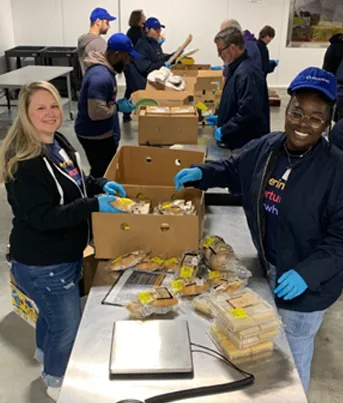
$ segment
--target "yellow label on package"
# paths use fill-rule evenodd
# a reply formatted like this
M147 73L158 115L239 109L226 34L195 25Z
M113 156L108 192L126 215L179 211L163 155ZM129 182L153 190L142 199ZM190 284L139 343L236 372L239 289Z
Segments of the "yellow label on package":
M204 112L208 110L208 107L202 102L198 102L196 105L197 109L198 109Z
M183 278L191 278L193 274L194 270L192 267L184 266L182 266L180 272L180 277Z
M221 272L217 271L210 271L209 274L209 279L219 279L221 276Z
M127 206L131 205L134 202L130 199L126 198L119 198L119 201L122 205Z
M246 312L243 308L236 308L234 309L230 309L230 313L235 319L239 319L248 318L248 316Z
M167 259L165 262L165 265L168 266L175 264L178 264L178 259L176 258L169 258L171 259Z
M138 298L141 303L141 304L145 305L150 303L154 301L155 299L150 291L146 291L138 294Z
M175 280L171 282L172 288L173 291L176 292L181 292L183 289L183 284L182 280Z
M114 264L120 261L121 259L122 261L122 256L120 256L116 258L111 261L111 264Z
M207 239L206 237L203 243L203 247L205 248L208 248L214 243L215 239L216 238L211 237L207 237Z
M164 202L163 204L162 202L161 208L163 209L167 209L171 207L172 205L172 203L170 202Z
M151 261L160 265L162 265L164 262L165 261L161 258L157 256L156 256L152 258L151 257Z

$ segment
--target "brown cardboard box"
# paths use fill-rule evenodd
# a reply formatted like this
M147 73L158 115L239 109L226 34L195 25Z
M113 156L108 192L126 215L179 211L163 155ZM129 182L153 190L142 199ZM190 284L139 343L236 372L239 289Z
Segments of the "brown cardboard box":
M197 76L199 71L202 70L210 70L211 66L210 64L192 64L188 65L179 63L175 65L172 69L173 74L178 75L184 77L195 77Z
M143 107L140 109L138 122L139 124L138 131L139 135L138 136L139 144L169 145L176 144L197 144L198 136L198 116L195 108L191 106L186 108L186 114L182 114L182 109L179 109L177 113L165 110L163 114L161 113L158 115L149 113L149 107ZM190 113L190 107L193 111Z
M180 106L189 104L189 100L190 94L186 91L181 92L173 90L167 91L162 91L154 90L148 89L150 90L143 90L137 91L132 94L131 99L136 108L139 109L141 105L145 104L146 106L149 105L157 104L157 106ZM154 102L149 103L148 101L146 104L144 100L149 100Z
M224 79L222 71L208 71L204 70L198 72L197 78L195 86L195 91L199 91L208 90L210 91L222 89L224 85Z
M114 180L124 185L140 185L163 186L174 186L173 178L181 169L190 167L193 164L199 164L204 162L205 156L204 152L181 150L173 150L161 148L138 146L121 146L111 162L104 176L110 180Z
M151 214L147 215L121 214L93 213L92 218L96 259L110 259L137 250L151 250L153 254L172 256L181 256L186 249L197 249L202 235L204 216L204 197L202 192L196 189L186 189L179 193L174 187L142 186L126 185L125 188L130 199L150 200L153 208L161 202L171 200L176 197L192 201L196 207L197 215L180 216L158 215Z

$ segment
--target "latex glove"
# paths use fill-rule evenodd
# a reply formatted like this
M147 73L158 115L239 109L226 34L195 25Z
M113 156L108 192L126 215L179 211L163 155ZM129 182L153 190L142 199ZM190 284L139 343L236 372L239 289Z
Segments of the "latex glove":
M307 283L304 280L296 271L292 269L282 275L278 281L278 287L274 291L277 296L286 300L291 300L304 293L308 287Z
M209 126L213 127L217 126L218 122L218 115L213 115L206 117L206 121L208 125L211 125Z
M159 38L158 40L158 44L161 46L165 43L166 39L164 38Z
M119 184L113 181L109 181L104 185L103 190L106 193L110 195L115 195L118 193L120 196L125 197L126 197L126 192L123 187Z
M188 169L183 169L180 171L178 173L174 178L174 183L177 190L180 191L182 190L182 185L188 182L201 180L203 175L201 169L199 168L186 168Z
M211 70L214 71L221 71L222 70L222 66L211 66Z
M215 131L215 135L214 133L215 138L218 142L222 142L223 140L223 135L221 129L222 128L217 128Z
M129 100L125 98L122 98L116 102L118 111L124 113L130 113L134 111L135 110L135 106Z
M271 60L277 67L279 64L279 60L277 59L273 59Z
M116 198L115 196L105 195L100 195L102 196L98 196L99 210L99 212L108 213L121 213L121 211L113 207L110 203L116 200Z

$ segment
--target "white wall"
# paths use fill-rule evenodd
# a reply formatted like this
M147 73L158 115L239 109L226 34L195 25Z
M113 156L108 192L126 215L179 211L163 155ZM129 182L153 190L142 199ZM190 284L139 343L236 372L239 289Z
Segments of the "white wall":
M241 24L243 28L252 31L257 35L263 25L272 25L276 30L277 36L269 46L271 57L280 60L280 64L276 71L268 78L270 86L287 86L294 76L302 69L310 65L321 66L325 49L298 49L286 48L286 38L287 34L290 0L263 0L259 3L252 3L247 0L216 0L212 2L208 0L170 0L166 1L156 0L101 0L100 4L97 0L21 0L12 0L15 44L20 45L37 44L75 46L77 37L89 30L89 15L92 9L99 6L107 8L109 12L116 16L121 12L120 25L123 32L127 31L130 12L135 9L144 9L147 16L157 16L166 26L165 34L166 42L163 49L167 52L173 52L191 32L194 38L190 48L200 48L200 52L195 56L198 63L207 63L216 64L220 63L213 40L222 21L228 18L236 18ZM118 32L118 21L113 21L109 34Z
M7 71L6 66L4 55L4 51L14 46L15 43L14 38L13 22L11 4L11 0L1 0L0 27L0 74Z

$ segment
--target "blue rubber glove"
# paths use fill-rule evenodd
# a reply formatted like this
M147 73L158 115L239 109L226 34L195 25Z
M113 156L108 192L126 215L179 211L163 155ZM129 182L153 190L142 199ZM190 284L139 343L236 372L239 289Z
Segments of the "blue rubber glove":
M206 121L208 125L211 125L209 126L213 127L217 126L218 122L218 115L213 115L206 117Z
M125 197L126 197L126 192L123 187L119 184L113 181L109 181L104 185L103 190L106 193L110 195L115 195L118 193L120 196Z
M122 98L116 102L118 111L122 113L130 113L134 111L135 110L135 106L129 100L125 98Z
M222 128L217 128L215 131L214 135L216 140L219 142L222 142L223 140L223 135L221 129Z
M171 66L171 64L167 62L165 62L164 65L165 67L170 68Z
M304 280L296 271L292 269L282 275L278 281L278 287L274 291L278 298L282 298L285 300L291 300L304 293L308 287L307 283Z
M161 46L165 43L166 39L163 38L159 38L158 40L158 44Z
M188 182L195 181L200 181L202 178L203 174L200 168L186 168L188 169L183 169L180 171L178 173L174 178L174 183L177 190L180 191L182 190L182 185Z
M218 71L222 70L222 66L211 66L211 70L214 71Z
M279 64L279 60L277 59L273 59L271 60L277 67Z
M111 202L112 202L117 199L116 198L115 196L105 195L100 195L102 196L98 196L99 210L99 212L108 213L121 213L121 211L113 207L110 203Z

